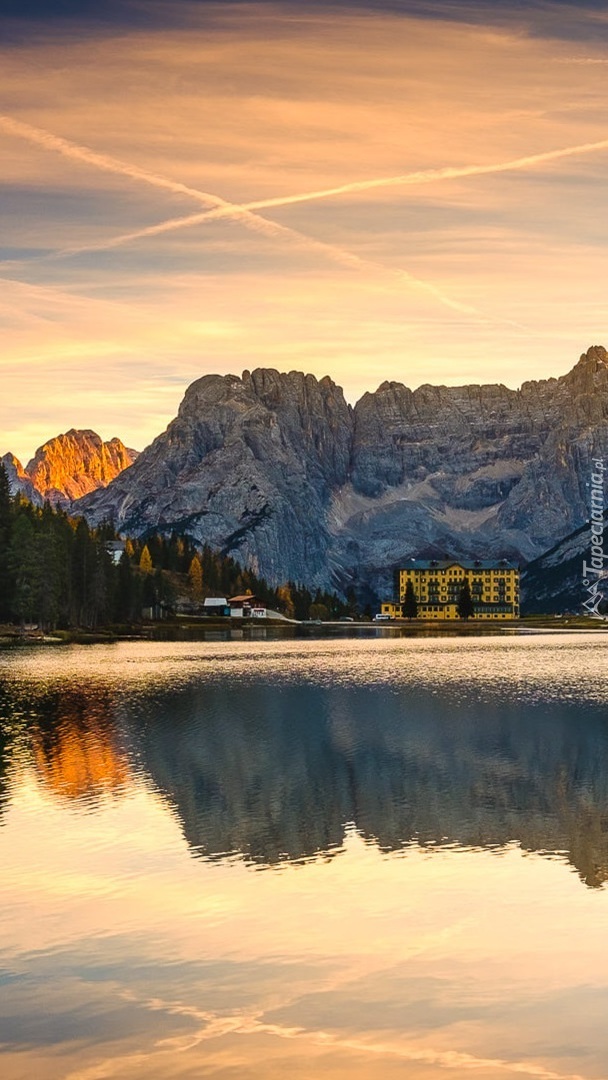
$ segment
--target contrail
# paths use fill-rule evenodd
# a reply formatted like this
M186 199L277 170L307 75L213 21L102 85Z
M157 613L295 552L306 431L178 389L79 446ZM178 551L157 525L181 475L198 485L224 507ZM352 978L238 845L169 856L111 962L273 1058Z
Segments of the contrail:
M567 157L588 154L608 149L607 139L525 156L499 163L449 167L411 172L391 177L357 181L331 188L295 195L264 200L238 205L238 209L251 210L283 206L345 194L366 191L384 187L427 184L464 177L506 172L519 170L542 163ZM221 216L220 210L210 212L215 216Z
M392 186L410 186L444 181L463 177L513 171L548 161L608 149L608 140L586 143L488 165L479 164L418 171L391 177L357 181L335 187L237 204L118 159L5 115L0 115L0 127L34 144L105 171L131 178L170 192L192 198L212 209L182 218L172 218L152 226L115 237L98 245L63 250L45 258L59 258L91 251L110 249L140 238L223 218L238 220L252 230L274 238L281 237L289 239L307 250L321 253L341 265L354 269L379 271L428 293L449 309L488 322L525 329L511 320L492 320L474 307L452 299L434 285L400 268L392 268L359 257L350 252L260 216L257 211Z
M204 220L214 212L221 218L231 218L242 222L246 227L274 238L280 237L288 239L309 251L321 253L336 263L352 269L380 271L428 293L451 310L487 321L486 317L472 307L447 297L440 289L402 269L393 269L361 258L343 249L311 237L287 226L269 221L243 206L231 203L214 194L203 191L148 171L130 163L95 151L88 147L74 143L45 130L27 124L5 115L0 115L0 128L48 150L55 151L72 160L80 161L107 172L131 178L176 194L188 196L214 209L202 215L190 215L188 225ZM114 247L128 240L117 237L102 244L64 250L49 256L41 256L40 261ZM172 220L128 235L129 240L179 227L183 219ZM260 200L260 204L274 205L278 200ZM304 201L304 196L296 196L297 201Z
M142 229L119 235L99 245L66 250L60 254L75 254L87 251L111 249L136 240L237 215L286 206L387 187L423 185L461 178L522 170L539 164L572 156L578 156L608 149L608 139L543 152L493 164L476 164L418 171L391 177L362 180L334 187L236 204L220 200L213 209L200 213L170 219Z
M156 174L125 161L97 152L86 146L71 142L44 129L38 128L5 115L0 115L0 128L45 149L57 152L67 158L85 163L104 171L134 179L175 194L189 197L206 206L224 210L224 216L232 216L246 219L250 228L272 235L278 235L283 228L267 220L236 207L231 214L232 204L218 196L196 189L164 176Z

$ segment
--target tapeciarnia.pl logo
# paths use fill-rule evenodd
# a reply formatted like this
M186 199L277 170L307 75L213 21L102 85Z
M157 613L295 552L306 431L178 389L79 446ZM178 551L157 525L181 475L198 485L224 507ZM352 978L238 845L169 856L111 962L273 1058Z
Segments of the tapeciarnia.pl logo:
M590 482L590 561L584 560L582 576L587 597L582 606L585 611L594 618L607 618L599 612L600 605L607 598L601 587L603 579L608 578L608 572L605 568L605 561L608 555L604 550L605 467L603 459L593 459L592 464L593 469Z

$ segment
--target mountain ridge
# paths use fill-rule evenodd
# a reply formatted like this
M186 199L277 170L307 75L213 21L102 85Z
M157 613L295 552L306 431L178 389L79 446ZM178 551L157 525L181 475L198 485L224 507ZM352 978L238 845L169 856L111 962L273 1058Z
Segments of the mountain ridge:
M587 515L586 483L592 457L608 456L608 354L602 346L592 346L566 376L526 381L517 391L494 383L449 387L424 384L415 391L398 382L385 382L350 407L332 378L260 368L237 375L205 375L187 388L176 417L128 469L103 488L85 496L74 505L93 523L108 518L126 531L186 529L194 538L235 556L273 583L291 579L322 587L368 582L374 590L392 591L392 568L404 558L448 553L457 557L510 557L530 562L584 522Z

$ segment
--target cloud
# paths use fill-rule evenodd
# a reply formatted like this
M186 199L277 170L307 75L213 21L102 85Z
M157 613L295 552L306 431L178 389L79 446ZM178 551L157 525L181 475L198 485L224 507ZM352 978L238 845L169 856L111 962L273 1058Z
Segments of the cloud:
M498 28L495 20L444 20L440 4L427 5L435 20L387 15L381 7L282 5L187 5L171 26L167 5L153 5L170 24L159 34L156 21L113 34L75 27L0 49L4 107L13 129L2 129L4 206L1 228L10 262L2 269L56 295L4 289L4 402L0 404L0 428L27 457L34 426L41 441L67 422L70 407L77 408L79 421L123 436L139 447L171 418L181 389L195 376L266 364L334 375L352 400L384 377L408 383L502 381L513 384L566 371L586 345L604 333L603 255L608 238L602 151L510 167L531 157L604 142L608 117L597 65L560 62L576 54L603 59L601 39L581 45L529 36L523 15ZM39 404L24 390L29 378L37 379ZM147 390L149 371L154 371L154 404ZM24 434L15 435L20 409ZM67 249L78 258L56 258Z
M249 212L288 206L346 195L363 193L382 188L425 185L457 179L517 171L569 157L574 157L608 150L608 139L528 155L504 162L429 169L391 177L383 177L352 182L321 190L274 197L237 204L223 202L211 211L174 218L124 234L113 237L100 244L69 249L56 253L58 257L93 251L107 250L141 239L152 237L177 229L201 225L224 218L234 218ZM295 231L279 227L284 234L298 235ZM304 242L309 239L299 235Z
M391 270L331 244L317 240L291 228L270 221L251 212L251 208L281 205L323 197L327 194L318 192L304 197L293 197L243 205L233 204L222 198L148 171L129 163L97 152L88 147L76 144L45 130L23 123L5 115L0 115L0 126L10 133L51 151L55 151L70 159L180 195L186 195L205 205L211 205L217 208L213 213L218 217L227 217L241 222L248 228L267 236L285 238L310 251L322 254L344 267L366 271L373 270L386 273L408 286L426 291L440 303L463 314L483 317L476 309L448 296L436 285L418 278L402 268ZM381 182L372 180L367 186L380 186ZM362 190L362 185L350 185L351 189ZM348 190L343 187L332 192L336 194Z

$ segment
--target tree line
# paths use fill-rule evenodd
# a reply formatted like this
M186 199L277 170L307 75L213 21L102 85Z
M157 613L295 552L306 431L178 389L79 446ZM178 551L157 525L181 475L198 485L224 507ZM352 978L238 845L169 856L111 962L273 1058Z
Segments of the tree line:
M335 592L311 591L296 582L287 582L275 588L231 556L214 551L209 545L198 546L192 538L174 533L169 536L154 534L139 538L127 537L118 563L113 557L110 543L118 538L114 528L106 523L96 527L46 503L41 509L19 495L11 496L6 468L0 463L0 623L36 624L45 629L82 627L92 629L118 624L141 622L143 612L149 616L172 611L179 596L201 603L206 596L230 596L252 593L268 607L298 619L333 618L357 614L354 595L350 593L344 601Z

